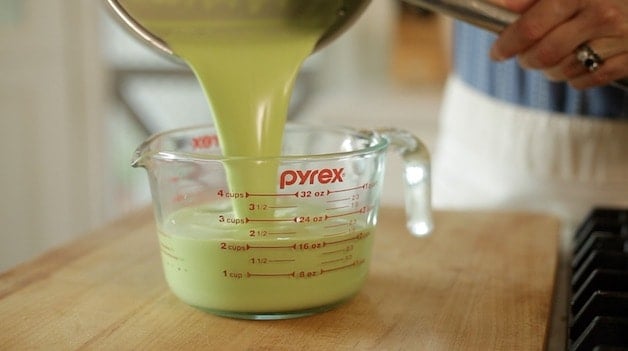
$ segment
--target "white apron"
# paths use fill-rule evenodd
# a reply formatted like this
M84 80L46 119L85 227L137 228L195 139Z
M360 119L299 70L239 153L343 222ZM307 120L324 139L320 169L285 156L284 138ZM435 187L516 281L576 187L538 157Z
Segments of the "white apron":
M628 207L628 121L615 121L604 119L570 116L526 108L497 100L473 89L455 77L450 77L446 88L441 115L438 141L434 153L434 206L442 208L470 208L521 209L547 212L557 215L568 225L580 222L593 206L619 206Z

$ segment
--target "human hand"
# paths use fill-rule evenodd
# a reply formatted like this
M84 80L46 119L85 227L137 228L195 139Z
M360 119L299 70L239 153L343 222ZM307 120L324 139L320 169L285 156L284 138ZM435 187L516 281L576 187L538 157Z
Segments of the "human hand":
M628 77L628 0L496 0L500 5L521 13L520 18L501 33L491 51L491 58L499 61L517 56L522 67L542 70L551 81L567 81L576 88L581 89L597 86L605 86L613 81ZM589 70L578 60L575 53L582 44L586 44L604 61L597 68Z

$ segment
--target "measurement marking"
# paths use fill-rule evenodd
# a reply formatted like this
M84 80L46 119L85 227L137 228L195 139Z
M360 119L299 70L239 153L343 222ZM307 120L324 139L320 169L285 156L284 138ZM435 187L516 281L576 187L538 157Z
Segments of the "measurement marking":
M352 199L350 198L341 198L343 199L328 200L327 203L332 203L336 202L349 201Z
M246 192L245 194L246 198L251 197L298 197L298 192L292 193L291 194L287 193L252 193Z
M334 263L341 262L345 260L345 258L341 258L337 259L322 262L320 263L324 265Z
M328 211L333 210L337 210L341 209L350 208L350 205L344 205L346 206L342 206L327 208L324 210Z
M338 223L340 224L336 224L325 226L323 227L326 229L327 229L343 226L348 225L348 223Z
M341 232L337 233L325 234L322 236L329 237L336 236L345 234L350 233L350 230L348 230Z
M160 242L160 246L164 249L168 251L175 251L172 248Z
M295 272L287 273L255 273L247 272L247 276L248 278L253 277L279 277L283 276L288 277L288 276L293 277L295 277Z
M365 261L363 260L358 260L346 265L328 269L321 269L321 274L344 269L349 268L362 264Z
M246 223L253 222L294 222L295 220L295 218L274 218L270 219L266 218L267 219L261 218L257 219L251 219L247 217L245 219Z
M299 207L297 206L268 206L268 208L273 209L291 209Z
M294 259L278 259L274 260L270 260L267 262L272 263L281 263L292 262L297 261Z
M349 238L332 242L327 242L328 245L330 245L342 243L350 241L353 241L357 239L357 237L351 237L353 238Z
M343 192L352 191L360 189L367 189L369 184L367 183L362 185L350 188L345 189L333 190L327 190L327 195L331 195L330 194Z
M326 245L330 245L337 244L350 241L359 240L360 240L367 237L368 235L368 231L367 233L359 232L361 233L357 233L356 236L350 238L334 241L329 242L325 242Z
M162 253L167 256L173 259L178 261L181 260L179 257L175 256L172 254L166 251L162 250L161 251Z
M294 231L292 232L268 232L269 235L294 235L298 233Z
M274 246L256 246L247 244L246 247L247 250L252 249L287 249L285 248L293 249L294 247L294 245L290 245Z
M355 214L363 214L367 212L367 207L365 206L356 211L345 213L334 215L325 215L325 220L327 220L330 218L334 218L352 215Z
M322 255L326 255L339 253L344 252L347 250L345 249L340 249L331 251L323 252Z
M329 194L344 192L358 190L360 189L367 190L371 188L377 184L376 182L372 183L366 183L355 187L343 189L333 190L327 190L327 195L331 195Z

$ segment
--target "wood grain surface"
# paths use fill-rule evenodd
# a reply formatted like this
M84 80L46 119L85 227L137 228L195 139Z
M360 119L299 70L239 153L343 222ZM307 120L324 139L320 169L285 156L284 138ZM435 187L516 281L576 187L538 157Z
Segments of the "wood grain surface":
M414 238L405 232L402 209L383 208L380 214L370 275L362 291L347 303L331 311L309 317L279 321L244 321L214 316L185 305L170 293L163 278L158 246L151 213L147 210L137 213L19 267L0 275L0 350L185 350L189 349L208 350L540 350L545 348L558 255L559 222L552 217L527 213L466 212L436 212L436 230L429 238Z

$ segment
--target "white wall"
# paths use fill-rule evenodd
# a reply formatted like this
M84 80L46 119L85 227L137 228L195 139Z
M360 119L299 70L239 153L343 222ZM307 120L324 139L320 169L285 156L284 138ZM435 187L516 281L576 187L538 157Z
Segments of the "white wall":
M23 0L10 2L11 13L6 12L0 23L0 149L0 195L0 271L74 237L103 222L108 216L103 211L104 172L103 135L104 78L98 39L99 1L69 0Z

